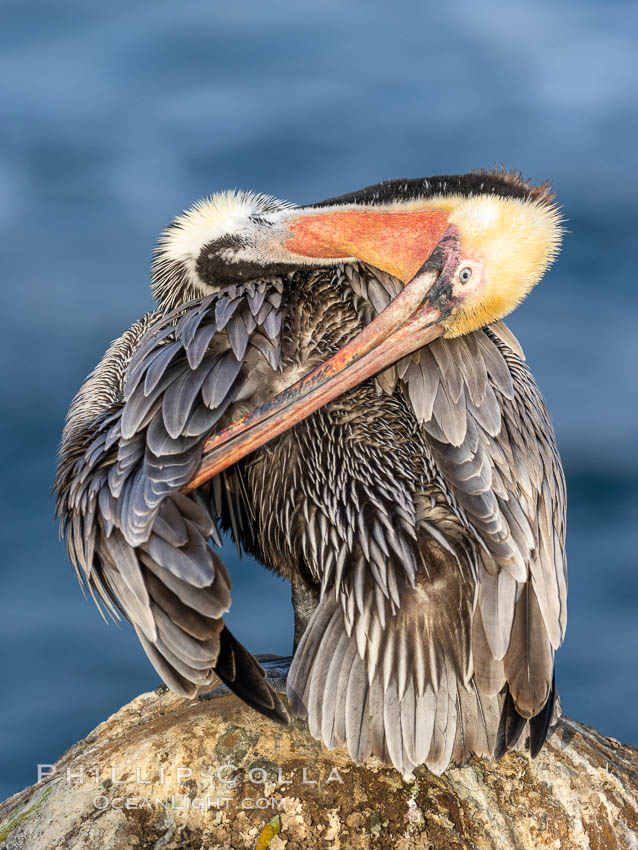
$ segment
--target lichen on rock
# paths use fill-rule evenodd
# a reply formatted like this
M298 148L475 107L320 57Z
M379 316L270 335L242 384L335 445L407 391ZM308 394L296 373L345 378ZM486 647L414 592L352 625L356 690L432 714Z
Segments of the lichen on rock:
M451 767L439 778L420 767L411 782L376 760L356 767L343 749L329 751L312 738L299 720L284 728L256 714L230 694L206 702L182 699L169 693L144 693L122 708L61 757L48 777L0 805L0 850L124 850L173 850L185 848L296 850L312 848L421 848L429 850L501 850L546 848L604 850L638 849L638 752L573 721L561 718L539 757L533 762L525 752L510 752L498 762L474 759L464 767Z

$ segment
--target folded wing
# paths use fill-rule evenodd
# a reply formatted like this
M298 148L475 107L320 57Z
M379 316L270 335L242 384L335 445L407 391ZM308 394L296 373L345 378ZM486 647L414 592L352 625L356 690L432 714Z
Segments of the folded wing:
M131 621L152 664L172 690L189 698L210 686L216 675L257 710L280 721L287 718L284 707L266 682L260 666L224 626L223 617L230 607L230 579L226 568L210 543L221 544L207 494L196 491L188 497L180 492L199 465L203 445L231 404L247 389L256 360L265 361L271 369L278 365L282 302L279 282L258 282L240 291L232 286L211 297L190 303L164 317L156 313L144 318L113 344L72 405L64 434L57 480L58 508L71 558L84 585L114 616L120 613Z

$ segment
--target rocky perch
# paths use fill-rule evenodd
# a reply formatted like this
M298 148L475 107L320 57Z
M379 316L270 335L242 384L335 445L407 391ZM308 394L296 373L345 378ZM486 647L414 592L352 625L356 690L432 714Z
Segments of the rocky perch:
M450 768L439 778L420 768L411 782L374 760L364 766L353 766L344 750L328 751L310 737L300 722L285 729L249 710L234 696L221 696L209 701L184 700L168 693L142 693L65 753L38 783L0 804L0 850L124 850L221 849L396 848L510 850L514 848L585 848L603 850L638 847L638 752L571 720L562 718L536 761L521 752L510 753L497 763L474 759L464 768Z

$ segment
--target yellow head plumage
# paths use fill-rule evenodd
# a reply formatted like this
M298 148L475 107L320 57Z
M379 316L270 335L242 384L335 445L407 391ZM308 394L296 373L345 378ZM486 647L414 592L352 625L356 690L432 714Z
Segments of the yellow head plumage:
M560 213L547 196L520 198L491 195L478 195L468 197L452 196L439 200L439 207L449 210L449 221L457 227L459 233L462 259L467 258L471 265L475 264L482 279L481 287L474 294L470 286L460 310L454 312L446 322L446 337L455 337L477 329L504 317L513 310L539 281L559 253L563 229Z

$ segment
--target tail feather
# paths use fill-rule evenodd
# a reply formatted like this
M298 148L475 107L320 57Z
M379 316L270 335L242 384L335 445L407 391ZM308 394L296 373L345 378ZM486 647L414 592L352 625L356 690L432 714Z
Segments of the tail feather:
M502 697L502 708L498 727L496 743L493 754L495 758L499 759L504 755L507 750L516 748L527 721L517 710L513 699L508 687L506 685Z
M354 761L359 763L370 755L369 724L366 709L369 690L368 677L363 663L357 653L353 659L349 677L345 705L345 716L346 738L350 754Z
M224 684L243 701L257 711L275 721L284 724L289 723L289 716L281 700L267 682L264 671L254 657L234 637L228 629L224 628L220 636L220 645L218 659L214 671Z
M437 693L432 743L426 762L430 770L439 776L443 772L450 762L456 733L457 715L457 696L456 677L449 667L446 656L444 656L441 673L441 680Z
M528 720L519 713L507 686L497 693L483 692L474 676L465 684L459 676L457 663L435 647L432 653L438 663L432 677L419 692L418 678L409 666L407 675L392 668L387 682L383 663L372 670L360 654L355 627L349 633L341 604L333 594L327 594L319 604L300 643L288 675L287 688L294 714L307 718L311 734L331 749L345 743L352 759L358 764L373 756L392 763L402 774L409 775L419 764L425 764L433 773L441 774L451 761L462 765L472 754L493 757L516 745ZM535 756L546 736L554 705L553 695L541 711L530 722L530 750Z
M420 692L412 670L408 670L407 683L402 685L402 676L392 674L385 686L383 664L371 674L357 647L356 629L348 633L342 607L333 595L327 595L319 604L300 643L288 676L287 689L295 715L308 718L310 733L331 748L345 743L353 760L359 764L372 755L391 762L402 774L410 774L415 767L424 763L435 773L442 773L451 759L464 763L472 752L484 755L493 754L496 742L502 696L481 694L473 681L466 686L458 678L457 666L443 654L437 652L439 667L435 681L430 681Z
M327 705L322 713L321 736L329 749L334 749L338 744L338 740L335 734L335 717L344 712L344 708L338 704L339 700L345 700L346 694L344 690L340 690L339 685L342 669L346 662L348 639L346 633L342 632L339 642L332 657L326 679L326 692L336 694L336 699Z
M321 704L319 688L324 688L331 662L335 654L343 629L341 622L341 614L340 610L335 610L322 637L320 653L314 656L314 671L310 681L310 687L308 697L308 721L311 732L315 737L321 737L322 717L319 708Z
M528 720L538 714L547 702L550 695L554 668L553 651L537 598L532 583L528 582L523 588L516 605L509 647L504 659L504 668L509 687L518 712Z
M434 722L436 702L436 695L429 684L424 693L418 696L416 703L415 722L414 751L413 758L408 750L408 755L415 764L421 764L425 762L430 750L434 728Z
M530 738L529 745L531 758L535 758L538 755L546 739L553 716L556 696L555 685L555 678L553 673L550 694L544 706L538 714L529 720L530 734Z
M404 692L400 702L401 720L401 725L403 744L408 761L413 764L419 764L416 753L417 715L417 704L418 696L415 688L413 679L410 678Z
M337 689L334 700L329 700L324 703L324 711L331 712L334 718L333 725L333 741L335 746L346 739L346 703L348 683L353 662L357 657L356 649L352 643L348 641L347 636L344 644L343 655Z

